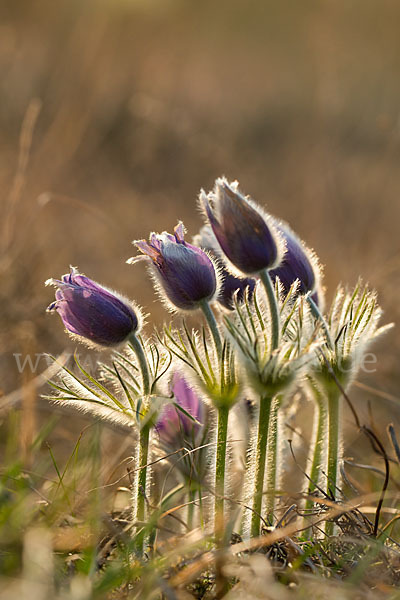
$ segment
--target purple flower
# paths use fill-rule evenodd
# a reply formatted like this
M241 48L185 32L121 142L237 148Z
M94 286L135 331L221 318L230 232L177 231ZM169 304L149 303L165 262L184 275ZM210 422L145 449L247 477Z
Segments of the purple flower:
M205 249L214 257L217 263L221 277L221 283L219 295L216 299L222 306L229 310L234 310L234 296L236 295L237 301L240 302L244 301L246 290L251 300L255 286L255 280L247 277L238 277L234 275L227 269L218 249L216 246L218 246L210 226L202 226L199 234L195 237L193 241L196 245Z
M141 259L151 258L153 270L160 290L164 292L167 298L173 306L183 310L194 310L204 301L211 301L216 294L218 286L216 271L213 262L203 250L184 241L184 225L180 223L174 228L174 236L165 232L159 235L152 233L149 242L142 240L133 242L145 256L134 257L127 262L131 264Z
M270 271L270 275L273 281L278 276L283 286L284 291L287 295L292 284L298 279L299 283L298 293L303 294L315 291L318 283L319 273L318 261L312 252L308 249L291 229L285 223L277 223L276 225L286 242L286 251L281 264L277 268Z
M180 443L183 439L191 440L195 438L200 429L200 425L188 417L173 404L167 404L163 411L156 427L163 442L173 446ZM182 375L177 372L173 375L172 382L172 389L175 399L175 403L178 404L196 420L202 422L204 415L203 405L195 392L188 384Z
M172 454L169 458L190 486L194 483L202 485L207 472L209 468L207 446L209 430L209 425L205 406L195 392L179 372L175 372L172 379L172 390L174 394L174 402L179 405L197 421L192 420L172 404L167 404L158 421L156 428L158 435L158 443L161 450L165 453ZM175 452L181 449L187 449L177 453ZM194 451L187 454L188 449Z
M221 248L228 259L240 272L247 274L255 274L265 269L271 269L280 263L283 248L279 235L269 217L262 214L260 208L239 192L237 182L230 183L224 178L218 178L214 190L207 195L202 191L200 195L200 200L214 233Z
M56 300L48 307L47 311L57 311L68 331L101 346L113 346L125 341L128 337L138 329L138 317L129 301L101 286L78 272L76 268L71 268L71 273L62 276L61 280L50 279L45 284L57 286Z

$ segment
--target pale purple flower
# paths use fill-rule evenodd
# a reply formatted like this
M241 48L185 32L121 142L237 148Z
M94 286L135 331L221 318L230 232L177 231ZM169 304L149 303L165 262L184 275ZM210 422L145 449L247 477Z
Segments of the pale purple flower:
M204 420L204 408L197 394L189 385L183 376L179 373L175 372L172 379L172 389L175 404L170 403L165 406L157 423L157 429L159 433L161 441L172 446L184 439L191 441L195 438L201 427L200 423ZM177 404L193 417L195 420L191 419L174 405Z
M151 233L149 243L145 240L140 240L133 242L145 256L134 257L127 262L131 264L143 259L150 259L154 274L160 291L163 292L173 306L183 310L192 310L198 308L202 302L213 300L218 290L218 279L214 264L210 257L201 249L188 243L184 239L184 224L180 223L174 228L174 235L166 233L159 234Z
M202 191L200 195L200 201L217 240L222 250L228 259L240 272L253 276L263 270L275 267L280 263L284 246L270 218L262 213L261 209L246 197L240 193L237 182L230 183L224 178L218 178L214 190L207 195Z
M70 273L62 276L61 280L50 279L45 284L57 286L56 299L48 308L49 312L56 311L60 316L67 330L71 333L84 338L89 341L102 346L113 346L121 343L128 339L130 335L137 331L139 322L136 309L127 300L79 273L76 268L71 268Z
M191 415L195 420L191 419L172 403L166 405L156 425L156 430L158 434L158 444L161 451L170 455L169 459L191 487L193 483L201 486L204 482L207 470L209 468L207 447L209 442L209 427L208 416L203 402L181 374L177 371L173 375L171 384L174 396L173 401Z

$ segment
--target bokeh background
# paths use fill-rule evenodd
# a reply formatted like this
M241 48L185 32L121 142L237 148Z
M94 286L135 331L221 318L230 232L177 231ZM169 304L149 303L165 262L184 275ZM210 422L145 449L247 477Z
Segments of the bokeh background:
M131 240L147 236L150 231L170 230L181 218L193 236L202 223L195 201L200 188L210 189L220 174L240 181L243 190L290 224L322 258L328 300L339 281L354 285L360 276L378 290L386 321L400 321L400 199L400 4L395 0L229 1L151 0L2 0L0 4L0 388L5 398L34 375L26 371L19 375L14 354L58 353L74 346L66 337L59 319L44 314L54 292L42 284L49 277L58 277L74 264L89 276L136 299L159 325L168 317L157 299L143 267L124 264L133 251ZM364 383L380 392L355 388L353 394L363 412L371 401L374 415L384 406L385 415L399 425L398 397L400 337L397 327L377 347L377 372L361 378ZM47 365L41 361L36 375Z

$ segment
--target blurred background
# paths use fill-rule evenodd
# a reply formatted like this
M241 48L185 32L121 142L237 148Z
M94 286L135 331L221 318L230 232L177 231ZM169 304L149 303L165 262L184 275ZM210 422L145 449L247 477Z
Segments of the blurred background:
M142 304L157 325L169 318L157 299L143 267L124 264L134 252L131 241L153 231L171 230L180 218L193 236L203 223L195 204L200 188L210 189L220 174L240 181L243 190L291 225L317 253L324 265L328 302L339 281L354 286L359 276L378 290L386 321L400 321L400 200L400 38L399 34L400 4L394 0L337 0L192 2L188 0L2 0L0 7L0 231L0 392L8 400L11 393L47 367L44 361L20 374L14 355L56 354L76 346L65 335L60 320L44 313L54 294L42 282L65 273L72 263L88 276L120 291ZM375 347L378 358L376 373L361 376L363 383L379 391L354 388L353 395L364 415L371 400L374 414L385 408L384 425L389 419L400 425L396 398L398 394L400 335L396 328ZM24 400L32 406L36 392ZM19 395L11 406L21 406ZM74 427L72 418L63 428Z

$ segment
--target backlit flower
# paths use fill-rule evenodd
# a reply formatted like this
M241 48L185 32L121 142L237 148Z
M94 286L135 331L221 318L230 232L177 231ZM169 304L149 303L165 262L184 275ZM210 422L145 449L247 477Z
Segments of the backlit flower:
M174 395L174 403L170 403L165 406L157 423L157 430L163 442L172 446L177 443L178 439L184 438L190 440L194 439L201 427L199 424L204 419L204 408L197 394L188 384L184 377L175 371L172 381L172 391ZM194 418L191 419L175 405L179 405L182 409Z
M170 461L190 486L200 486L204 483L209 465L208 461L209 433L209 420L205 406L197 393L190 387L185 379L179 372L175 372L172 379L172 391L174 395L173 402L166 405L156 425L158 445L163 455L168 454ZM193 420L185 414L183 410L192 416Z
M217 240L222 250L232 265L242 273L253 275L263 270L273 268L279 265L284 251L284 244L270 217L264 214L259 206L240 193L237 182L230 183L224 178L218 178L214 190L207 195L202 191L200 195L200 201Z
M278 276L283 286L285 294L289 292L291 285L297 280L299 280L298 292L303 294L316 292L319 282L319 277L320 269L317 258L285 223L277 222L276 226L286 242L286 252L280 265L269 272L273 282Z
M159 291L163 292L172 306L184 310L192 310L198 308L202 302L213 300L218 291L218 278L214 264L210 257L201 249L184 241L184 224L180 223L175 227L174 235L166 233L158 234L152 233L149 242L145 240L140 240L133 242L144 255L127 260L131 264L143 259L150 259L152 268Z
M138 313L128 300L102 286L81 274L75 268L71 268L70 273L62 276L61 280L49 279L45 284L57 286L56 299L48 308L49 313L57 310L67 330L71 333L84 338L89 341L102 346L113 346L123 342L138 329Z

